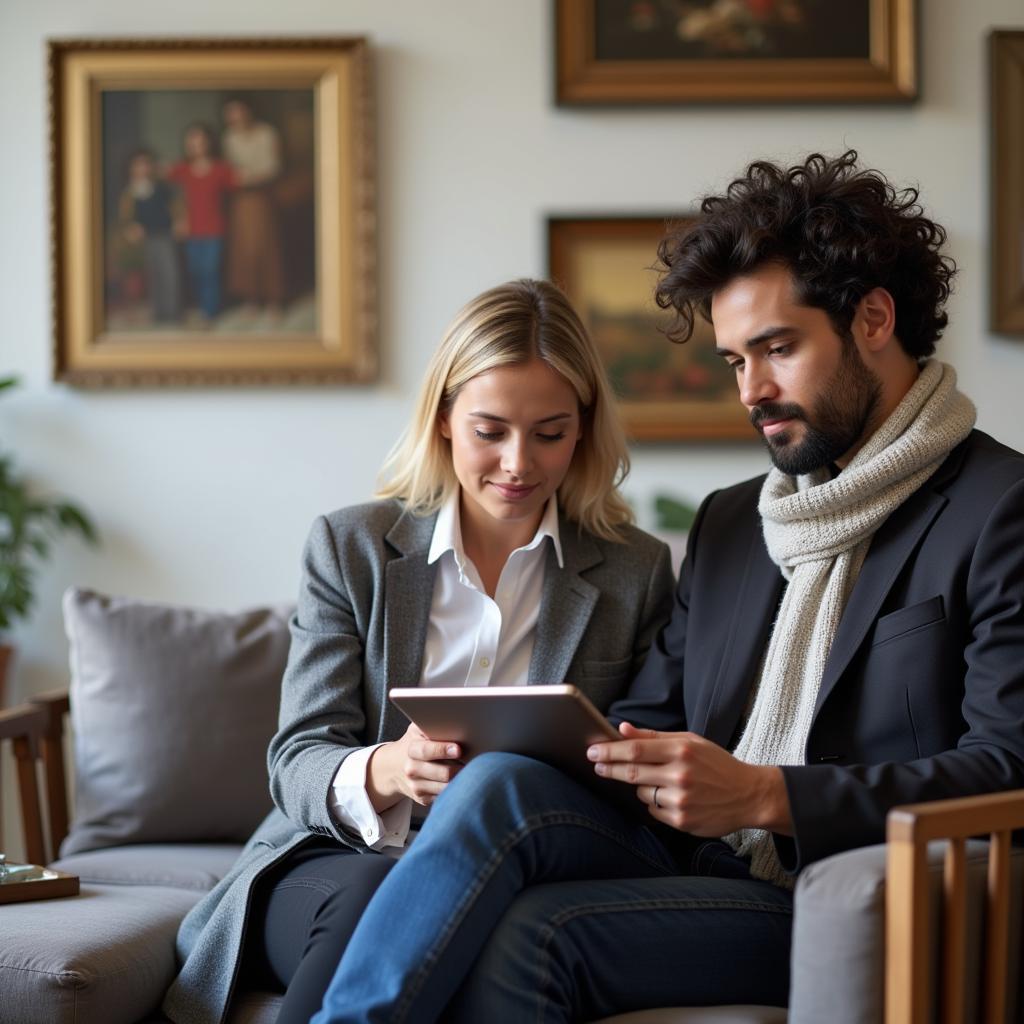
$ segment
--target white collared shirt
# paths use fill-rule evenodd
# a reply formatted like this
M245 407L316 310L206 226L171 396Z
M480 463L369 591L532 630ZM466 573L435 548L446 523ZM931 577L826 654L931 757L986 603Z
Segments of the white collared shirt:
M551 496L532 542L512 552L501 572L493 599L487 595L475 566L466 555L462 541L458 490L439 510L427 559L428 564L438 563L429 617L420 686L527 685L543 588L547 545L543 541L550 536L560 568L563 564L556 497ZM369 848L404 847L408 835L413 801L405 797L378 816L366 792L366 765L378 744L355 751L343 761L332 782L331 810L343 826L359 831Z

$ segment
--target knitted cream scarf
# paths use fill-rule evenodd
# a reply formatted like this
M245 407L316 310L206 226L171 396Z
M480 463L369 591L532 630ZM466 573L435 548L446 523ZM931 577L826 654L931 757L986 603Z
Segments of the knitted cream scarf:
M734 753L743 762L764 765L796 765L805 763L805 749L824 668L841 618L873 536L882 523L936 471L952 449L971 432L976 414L972 402L956 389L956 376L952 367L933 360L926 363L908 394L840 474L831 480L826 469L795 478L773 468L765 480L758 503L768 553L789 582L769 642L751 710ZM752 856L752 875L786 886L793 882L783 871L769 832L745 828L725 838L739 854Z

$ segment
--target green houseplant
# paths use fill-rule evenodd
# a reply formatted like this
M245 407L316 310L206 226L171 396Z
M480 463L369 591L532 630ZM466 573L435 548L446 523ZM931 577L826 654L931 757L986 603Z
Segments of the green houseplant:
M0 706L3 702L4 682L12 648L4 640L14 621L27 615L33 603L35 579L39 561L49 556L51 543L57 535L67 532L76 533L90 543L97 542L97 533L92 523L80 508L68 501L43 498L35 494L24 478L16 473L11 458L0 450ZM0 393L17 384L15 378L0 379Z

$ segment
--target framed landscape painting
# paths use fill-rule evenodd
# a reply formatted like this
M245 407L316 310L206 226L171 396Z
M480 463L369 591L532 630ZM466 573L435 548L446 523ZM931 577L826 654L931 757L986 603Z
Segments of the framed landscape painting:
M991 96L991 302L991 327L995 332L1024 335L1024 29L992 32L990 40Z
M916 98L916 0L555 0L556 34L556 99L561 104L693 103L720 102L843 102L906 101Z
M376 375L374 186L367 44L361 39L66 40L49 43L55 376L69 384L113 386L363 381Z
M553 217L548 220L549 277L566 291L598 347L618 397L626 430L633 441L753 440L757 439L738 398L735 376L716 352L712 327L698 317L694 334L684 345L670 342L663 332L673 317L654 303L656 248L670 225L683 223L686 218L648 217Z

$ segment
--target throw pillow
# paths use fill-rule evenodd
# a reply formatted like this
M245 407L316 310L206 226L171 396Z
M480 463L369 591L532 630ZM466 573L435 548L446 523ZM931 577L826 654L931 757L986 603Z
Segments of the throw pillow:
M281 680L289 648L288 608L261 608L232 614L144 602L73 588L64 595L63 610L70 651L71 678L70 695L76 776L74 817L60 855L131 843L244 841L271 808L265 754L276 725Z

